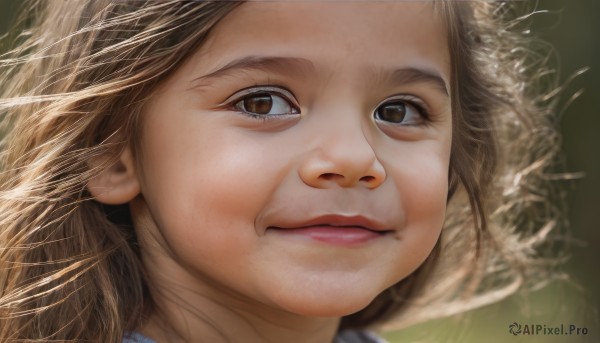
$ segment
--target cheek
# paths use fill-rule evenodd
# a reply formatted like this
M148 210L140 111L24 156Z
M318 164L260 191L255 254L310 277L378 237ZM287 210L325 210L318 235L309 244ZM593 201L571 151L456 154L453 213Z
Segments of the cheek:
M406 207L407 220L426 220L429 218L443 218L445 211L446 201L448 190L448 164L445 160L433 155L418 157L418 162L411 163L410 166L404 166L398 170L398 176L399 180L397 184L401 194L402 200Z
M232 232L233 228L239 227L252 228L255 216L267 201L285 171L285 159L268 151L267 144L263 144L239 130L213 127L210 121L194 124L179 125L173 120L150 127L143 145L145 158L143 162L144 174L142 185L143 193L158 225L170 246L178 246L176 254L194 253L194 259L201 257L209 258L217 252L242 251L252 248L248 243L256 240L256 233L252 230L240 230Z
M392 162L388 168L388 176L395 185L404 212L405 228L401 233L406 249L411 251L410 255L415 257L417 267L427 257L433 248L440 234L445 217L448 187L448 180L449 154L444 147L437 148L424 145L403 154Z

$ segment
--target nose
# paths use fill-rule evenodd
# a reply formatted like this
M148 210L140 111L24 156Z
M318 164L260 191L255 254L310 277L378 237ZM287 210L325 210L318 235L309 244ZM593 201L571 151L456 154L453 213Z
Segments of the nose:
M332 134L320 133L327 139L320 139L317 146L306 156L299 169L299 176L305 184L317 188L324 188L341 187L345 188L362 186L371 189L377 188L385 181L386 175L385 169L378 159L374 150L363 133L360 129L349 132L338 127L329 131L336 131Z

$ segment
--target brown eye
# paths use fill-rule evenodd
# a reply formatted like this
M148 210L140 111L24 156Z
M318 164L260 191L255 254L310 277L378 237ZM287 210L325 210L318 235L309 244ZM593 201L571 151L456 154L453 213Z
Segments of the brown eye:
M420 105L412 103L414 101L402 100L397 99L395 100L389 101L382 104L374 110L374 117L376 121L384 122L392 124L404 125L406 126L423 124L427 118L427 112Z
M285 97L274 92L257 92L245 96L240 100L235 103L234 107L240 111L251 115L260 116L283 115L298 114L299 110Z
M375 112L375 119L382 120L388 122L395 123L399 123L403 122L406 116L406 105L402 102L392 102L390 103L386 103L378 107Z
M250 113L256 114L260 114L264 115L269 113L271 111L273 104L273 99L271 95L267 93L258 93L247 97L242 100L243 110Z

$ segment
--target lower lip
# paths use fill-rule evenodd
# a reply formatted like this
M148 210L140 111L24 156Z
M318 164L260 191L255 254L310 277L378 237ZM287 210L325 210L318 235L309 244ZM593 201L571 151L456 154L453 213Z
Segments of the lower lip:
M354 246L363 244L382 236L383 234L357 227L344 227L322 226L312 226L310 227L291 229L276 229L275 231L280 234L301 237L305 237L314 240L334 245L345 246Z

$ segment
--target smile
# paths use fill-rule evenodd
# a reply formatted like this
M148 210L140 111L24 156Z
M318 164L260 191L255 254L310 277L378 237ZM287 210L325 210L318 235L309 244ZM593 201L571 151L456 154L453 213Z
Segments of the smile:
M284 227L271 226L266 229L269 231L292 238L303 238L333 245L344 246L348 247L359 246L394 232L381 223L373 221L361 216L352 216L352 217L333 215L328 215L315 218L306 222Z

